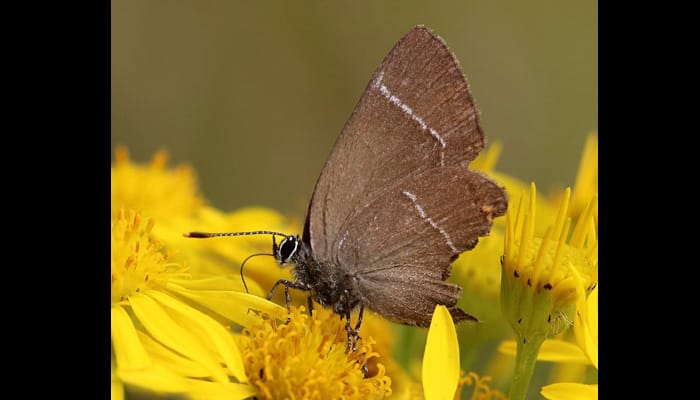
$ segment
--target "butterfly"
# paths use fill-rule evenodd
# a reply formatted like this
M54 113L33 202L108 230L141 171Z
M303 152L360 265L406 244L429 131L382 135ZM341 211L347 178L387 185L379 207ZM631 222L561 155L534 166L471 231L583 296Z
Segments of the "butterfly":
M507 208L507 194L503 188L483 173L469 169L469 164L484 148L484 135L479 123L479 113L457 60L443 40L424 26L416 26L398 41L376 70L335 144L316 183L308 208L302 236L267 231L220 233L189 232L188 237L233 236L251 234L269 234L273 236L273 254L280 265L291 264L294 280L280 280L273 286L268 299L282 284L288 308L290 302L289 287L308 292L309 309L314 302L331 309L346 320L347 351L355 350L365 307L396 323L424 327L429 326L436 305L446 306L455 322L478 319L456 306L462 290L458 285L444 281L450 276L451 263L463 252L475 247L480 237L489 234L493 219L504 214ZM359 312L356 324L351 324L351 313L358 308Z

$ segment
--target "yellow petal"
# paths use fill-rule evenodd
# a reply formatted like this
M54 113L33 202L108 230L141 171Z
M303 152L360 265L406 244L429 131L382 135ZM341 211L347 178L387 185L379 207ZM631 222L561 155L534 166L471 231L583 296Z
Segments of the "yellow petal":
M193 380L191 383L191 388L188 394L190 399L197 400L237 400L250 399L259 394L255 388L248 384L227 383L225 384Z
M453 400L457 387L460 373L459 352L456 330L450 314L446 307L438 304L435 309L427 336L426 345L423 359L422 372L423 389L426 400Z
M214 379L223 382L228 382L228 378L224 370L219 366L218 362L200 340L189 331L191 327L182 325L174 320L163 307L150 297L142 294L137 294L129 297L129 301L134 313L147 332L163 344L201 364L209 371Z
M111 400L124 400L124 389L123 384L116 375L115 371L112 368L111 379Z
M240 280L236 280L221 276L213 276L198 279L184 278L171 278L168 282L177 284L178 285L193 290L214 290L239 291L244 291L244 286Z
M145 334L139 332L139 336L144 342L149 351L156 350L157 354L153 355L155 362L151 367L141 369L119 370L119 376L122 380L112 378L112 400L123 400L123 395L119 398L119 392L123 393L123 387L122 382L160 393L185 393L189 399L250 399L256 394L255 388L247 384L212 382L207 382L197 379L188 379L194 377L206 377L210 375L208 371L192 361L179 357L173 352L163 347ZM190 369L182 370L182 365L189 365ZM167 358L160 359L161 354Z
M587 321L588 325L585 334L585 346L588 356L597 370L598 366L598 286L596 286L593 291L589 294L587 302Z
M508 341L502 341L499 346L497 350L501 353L514 356L517 352L517 345L515 341L510 340Z
M138 369L119 369L116 371L117 375L124 383L157 392L164 393L183 393L187 391L189 387L188 380L181 375L177 374L161 365L154 364L146 368Z
M152 339L149 335L139 332L139 337L145 349L151 356L154 363L159 363L163 365L167 365L173 372L186 377L195 378L206 378L210 376L209 371L200 364L182 356Z
M242 280L238 277L233 279L227 276L213 276L209 277L196 279L186 278L171 278L168 282L184 288L197 291L201 290L245 292L245 287ZM245 280L250 294L254 294L259 296L263 296L267 295L268 290L263 290L261 286L254 280Z
M581 348L576 345L576 344L562 340L554 339L546 339L543 344L538 355L537 353L537 359L541 361L566 362L581 364L590 364L591 362Z
M561 340L551 339L547 339L543 343L536 359L541 361L562 362L567 362L583 364L590 364L590 361L582 349L575 344ZM515 341L502 341L498 348L499 353L515 356L517 352L517 345Z
M542 396L549 400L598 400L598 385L596 384L589 385L577 383L557 383L542 387L541 392Z
M268 227L268 229L276 231L289 229L288 222L283 215L269 208L253 206L239 209L226 215L227 221L230 227L235 227L240 231L252 231L259 230L261 226ZM261 242L266 242L271 244L270 239L264 235L260 235Z
M585 364L590 364L590 361L580 347L573 343L561 340L552 339L548 339L543 342L538 355L537 359L542 361L563 362L567 362Z
M111 307L111 321L112 343L118 368L124 368L133 369L144 368L151 364L150 358L139 339L130 317L122 307Z
M247 377L240 352L230 333L221 325L212 318L163 293L155 291L149 291L148 295L152 297L162 304L179 314L178 318L185 327L186 325L192 334L198 336L201 341L205 343L208 341L215 348L215 352L225 363L232 374L241 382L247 382Z
M590 361L597 370L598 364L598 289L597 285L589 295L585 298L583 287L579 281L579 286L578 291L581 292L577 305L576 317L574 323L574 331L576 339L579 345L585 352Z
M287 312L285 308L261 297L238 291L190 290L182 286L171 283L167 284L167 288L202 305L224 317L244 327L249 327L254 324L260 323L260 318L256 313L256 311L268 314L273 317L283 319L287 317Z

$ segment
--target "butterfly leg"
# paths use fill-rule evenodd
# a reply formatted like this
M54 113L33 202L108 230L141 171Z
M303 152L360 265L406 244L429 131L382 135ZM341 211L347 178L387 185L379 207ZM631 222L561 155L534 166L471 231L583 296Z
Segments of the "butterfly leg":
M356 351L356 343L359 338L358 333L351 327L350 322L350 312L348 311L345 316L346 322L345 328L348 336L347 341L346 349L345 353L349 353L352 348L352 352Z
M345 328L348 336L346 349L346 353L350 353L351 348L354 353L357 351L357 341L362 338L359 335L359 329L362 322L364 309L364 305L361 305L357 321L354 328L351 325L351 316L348 293L346 289L343 298L345 304L344 315L341 315L341 320L344 316L346 320ZM369 372L366 361L362 366L361 369L365 378L368 377Z
M357 322L354 329L354 333L356 337L355 340L355 344L353 347L353 351L357 350L356 349L356 343L359 338L360 340L359 332L360 326L362 322L364 309L364 305L362 305L361 304ZM364 377L367 378L369 373L366 361L361 367L363 374Z
M364 305L362 305L361 304L357 322L354 329L356 333L359 333L359 329L362 322L363 317Z
M361 324L363 314L364 306L361 306L360 311L357 322L354 328L351 325L351 313L350 298L349 294L346 289L343 294L344 308L344 316L346 320L345 328L348 335L347 347L346 348L346 353L350 353L351 348L353 353L357 348L357 342L360 338L359 333L359 328Z
M273 297L274 293L279 285L284 285L285 299L286 307L289 315L291 312L290 308L291 298L289 292L289 287L296 289L307 291L311 290L309 286L300 282L295 282L283 279L280 279L274 284L267 297L268 301ZM287 322L291 321L289 316L288 316Z
M308 311L310 317L312 315L313 305L313 301L311 296L308 296L307 300L308 304Z

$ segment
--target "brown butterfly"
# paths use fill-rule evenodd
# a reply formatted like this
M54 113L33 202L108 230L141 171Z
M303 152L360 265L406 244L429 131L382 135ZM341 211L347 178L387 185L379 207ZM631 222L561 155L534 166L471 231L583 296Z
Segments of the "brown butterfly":
M417 26L400 39L377 69L337 140L316 184L309 206L302 237L266 231L227 233L188 232L189 237L232 236L246 234L273 234L273 252L279 264L292 264L295 281L279 280L272 289L268 298L283 284L289 308L289 288L308 291L310 309L313 300L345 318L349 350L355 348L365 307L395 322L422 327L429 326L435 305L446 305L455 322L478 319L456 306L462 288L445 280L450 274L451 264L462 252L474 248L480 236L488 235L494 217L503 215L507 207L506 191L485 175L467 168L484 146L484 136L479 123L479 114L457 60L442 39L423 26ZM351 325L351 312L359 307L359 316L355 325ZM274 236L283 236L278 246Z

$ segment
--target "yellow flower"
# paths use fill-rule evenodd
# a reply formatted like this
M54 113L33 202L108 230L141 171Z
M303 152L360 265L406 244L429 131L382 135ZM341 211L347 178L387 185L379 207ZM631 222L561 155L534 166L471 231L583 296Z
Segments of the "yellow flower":
M226 213L206 205L206 201L200 191L194 171L187 165L167 167L168 154L163 151L156 153L150 163L142 164L131 161L126 148L120 147L116 149L115 160L111 173L111 200L113 218L122 207L139 210L142 215L152 216L158 220L158 224L152 228L151 234L167 247L177 249L171 256L173 260L188 265L189 272L196 276L213 276L226 277L240 282L240 268L246 257L256 253L271 253L272 239L268 236L252 236L236 238L214 238L202 241L183 237L183 233L196 230L218 232L261 230L262 229L293 233L298 231L299 223L293 224L277 212L261 207L252 207ZM246 282L250 293L265 297L274 283L280 279L292 279L288 269L280 269L272 257L253 257L245 264ZM274 300L283 301L279 294Z
M118 147L115 152L115 161L111 171L111 193L112 215L116 215L122 207L140 210L147 216L154 216L160 221L168 221L192 216L204 203L204 199L200 193L194 171L188 165L181 165L173 169L167 169L168 154L164 151L158 151L148 166L130 162L128 151L125 147Z
M452 279L467 289L468 296L463 296L463 300L477 297L471 304L460 304L463 308L471 310L480 315L478 308L493 302L485 301L479 294L489 300L500 295L501 266L495 262L502 254L505 225L505 218L499 218L494 221L494 226L489 236L481 238L476 248L471 251L463 253L454 263ZM591 133L587 138L578 170L575 189L566 215L578 216L584 209L590 199L597 195L597 134ZM485 171L504 187L511 197L509 207L511 214L518 203L513 200L513 194L525 191L530 188L518 179L494 170L500 154L502 146L500 142L495 142L482 152L472 164L472 168ZM568 199L569 191L563 191L549 199L534 201L534 210L530 213L534 236L543 237L547 226L555 218L562 207L562 203ZM593 207L593 213L597 226L597 208ZM487 311L486 315L491 316Z
M534 217L535 187L532 183L530 195L530 204L527 212L522 204L522 199L517 211L510 209L507 215L507 223L504 253L501 297L506 317L520 339L527 341L528 333L551 337L570 325L567 316L578 299L576 287L577 279L581 280L586 290L590 292L597 282L597 249L596 226L592 216L597 205L595 196L580 218L569 238L570 219L566 218L570 194L570 190L566 190L564 200L554 225L550 227L542 238L534 236ZM535 331L527 331L532 323ZM536 331L541 327L547 327L542 331Z
M542 237L535 236L535 187L532 183L527 212L523 202L523 195L517 209L509 209L507 214L501 292L501 302L504 314L516 334L516 368L509 398L516 400L524 397L532 374L537 353L545 339L554 336L569 326L576 302L597 285L597 228L593 215L598 202L595 196L581 214L575 227L569 236L570 220L567 215L571 190L566 190L559 212L553 226L547 229Z
M482 323L456 326L441 319L436 309L434 322L443 328L420 329L394 324L366 310L357 352L346 354L345 322L329 311L316 306L313 317L302 311L309 293L294 290L289 324L282 290L276 291L275 304L264 299L277 279L293 279L288 268L280 268L271 255L271 236L224 237L201 240L183 237L185 231L236 232L266 230L292 234L300 232L303 221L287 218L272 210L256 206L228 212L209 207L200 193L194 171L186 165L167 167L167 154L159 151L148 164L130 162L126 149L118 149L112 171L112 396L115 400L138 390L196 398L277 398L286 394L291 398L336 398L339 392L349 398L448 398L503 399L506 395L488 386L502 388L512 373L493 360L513 360L490 352L514 328L518 341L511 344L523 367L550 354L597 366L597 312L594 324L589 305L581 305L586 293L597 296L597 202L586 203L597 191L597 137L589 138L582 159L574 190L536 201L533 184L529 204L525 196L519 206L515 195L529 189L524 182L494 169L500 152L499 142L489 147L470 167L485 171L506 189L511 199L507 218L496 219L491 234L481 239L478 246L455 261L450 279L465 289L458 306L478 316ZM517 366L510 399L518 400L518 385L526 389L531 372ZM572 320L578 344L544 339L568 328ZM547 399L556 391L572 394L572 384L559 383L541 388ZM139 214L119 210L124 206L140 210ZM244 275L250 294L245 293L240 274ZM597 386L584 386L583 391L597 390ZM579 217L571 235L569 227Z
M311 317L302 307L292 306L289 322L280 322L274 319L247 328L239 339L242 344L245 369L251 384L257 388L261 399L329 399L333 398L356 399L381 399L391 394L391 380L385 373L384 366L376 361L379 356L372 348L374 340L366 335L359 341L357 351L346 354L347 335L344 322L335 314L323 309L315 308ZM368 372L367 377L363 371L363 365Z
M112 363L113 373L112 392L118 397L123 394L123 384L158 393L182 393L194 398L244 398L254 395L257 391L248 382L239 348L227 328L202 310L206 310L229 324L247 326L259 320L251 309L279 317L286 315L284 308L242 292L235 282L217 278L196 280L190 279L181 265L169 261L169 255L160 243L150 235L154 224L151 219L144 221L138 213L119 210L112 222L112 248L111 261L112 303L111 312L112 334Z

